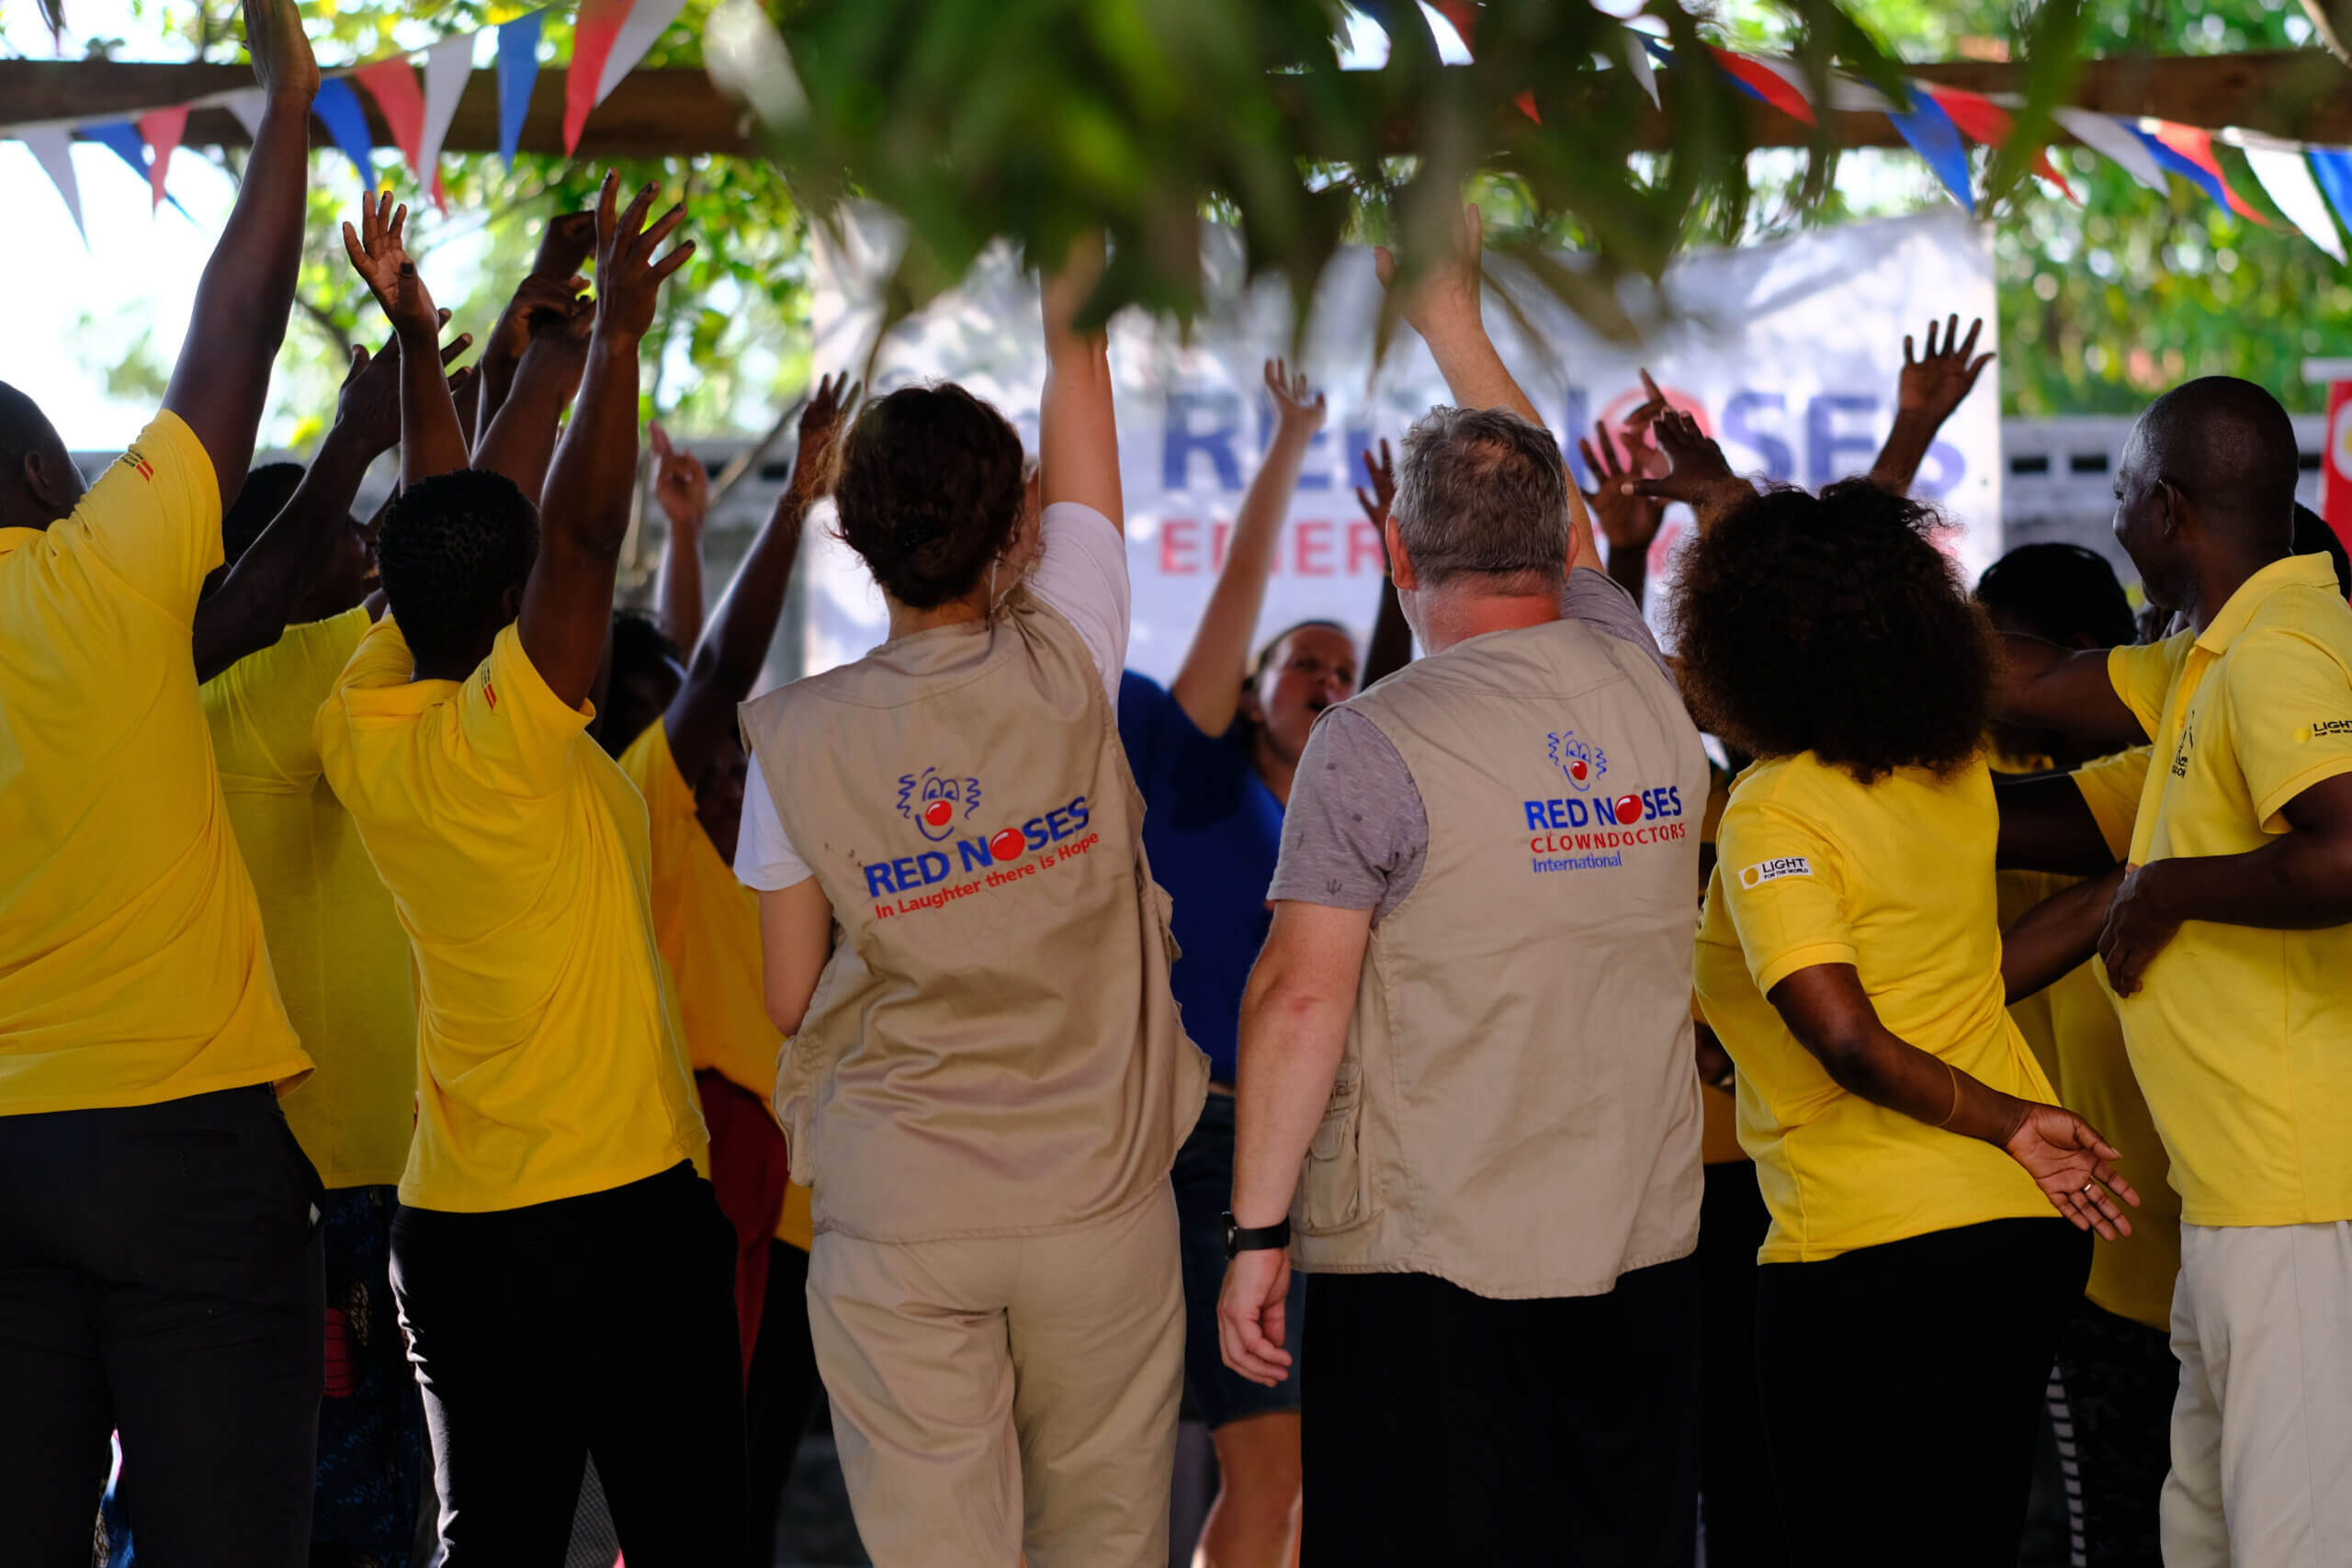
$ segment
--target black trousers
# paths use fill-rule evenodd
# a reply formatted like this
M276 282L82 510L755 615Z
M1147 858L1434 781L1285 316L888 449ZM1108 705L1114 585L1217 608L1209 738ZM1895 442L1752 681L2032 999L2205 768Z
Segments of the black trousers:
M806 1294L809 1254L780 1241L770 1241L770 1270L746 1388L749 1508L745 1563L751 1568L773 1568L781 1503L797 1452L809 1425L821 1388L809 1327Z
M2061 1334L2086 1278L2092 1237L2056 1217L1993 1221L1856 1250L1821 1262L1764 1264L1758 1272L1757 1352L1766 1435L1792 1560L1806 1568L2009 1568L2017 1562L2042 1404Z
M316 1427L323 1381L323 1282L316 1175L287 1126L267 1084L143 1106L0 1117L0 1559L14 1568L85 1568L92 1559L94 1518L110 1466L109 1432L122 1436L126 1495L136 1506L141 1558L215 1568L295 1568L308 1560Z
M1699 1442L1699 1270L1692 1258L1629 1272L1606 1296L1491 1301L1430 1275L1313 1275L1307 1287L1306 1332L1317 1353L1304 1370L1304 1562L1312 1564L1590 1564L1614 1568L1688 1568L1695 1554Z
M744 1501L741 1377L732 1292L734 1236L707 1183L684 1162L660 1175L607 1190L508 1211L464 1214L403 1207L393 1223L392 1281L425 1405L440 1501L438 1564L508 1568L562 1564L588 1454L594 1454L620 1544L631 1568L724 1564L741 1557Z
M1701 1492L1708 1568L1792 1568L1771 1480L1758 1397L1756 1348L1757 1255L1770 1224L1753 1164L1744 1160L1706 1166L1698 1257L1702 1277L1704 1373Z
M2168 1332L2114 1314L2086 1299L2076 1302L2057 1358L2062 1404L2053 1400L2052 1416L2070 1427L2072 1460L2065 1467L2079 1497L2075 1546L2090 1568L2161 1568L2159 1500L2170 1465L2169 1426L2180 1380L2179 1363L2171 1351Z

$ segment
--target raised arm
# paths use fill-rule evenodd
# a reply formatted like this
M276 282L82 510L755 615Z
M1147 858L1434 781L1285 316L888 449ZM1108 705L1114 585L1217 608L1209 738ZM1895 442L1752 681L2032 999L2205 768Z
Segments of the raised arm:
M2139 744L2149 739L2138 717L2117 692L2109 674L2109 649L2073 650L2026 635L2011 633L2001 637L2003 657L1995 689L1992 717L2022 727L2055 729L2109 749Z
M1076 320L1102 275L1107 261L1103 237L1098 232L1080 238L1060 267L1044 275L1042 291L1044 328L1048 367L1039 411L1040 497L1044 505L1065 502L1086 504L1104 515L1124 534L1125 518L1112 378L1108 359L1107 329L1084 336L1077 330Z
M1593 440L1579 438L1578 445L1596 484L1596 491L1585 498L1608 545L1606 571L1639 605L1645 601L1648 552L1662 525L1667 502L1626 490L1627 481L1643 476L1634 454L1640 435L1630 423L1612 435L1604 422L1595 421ZM1620 458L1621 447L1629 459Z
M1278 416L1273 438L1244 499L1224 562L1182 667L1169 691L1202 734L1222 736L1234 719L1248 674L1250 642L1257 624L1283 525L1309 445L1327 415L1324 396L1311 392L1304 372L1294 374L1280 360L1267 360L1262 376Z
M406 205L395 207L388 192L362 197L362 223L356 232L347 220L342 228L347 255L392 324L401 347L400 386L401 485L410 487L424 479L468 467L469 450L452 394L442 372L438 338L445 317L437 309L404 247Z
M1719 446L1701 431L1694 419L1684 411L1663 407L1653 423L1658 446L1668 463L1668 471L1660 477L1620 480L1620 488L1634 496L1684 502L1691 507L1702 533L1709 529L1733 508L1755 494L1749 484L1734 474Z
M661 286L692 254L692 242L677 245L657 262L653 254L683 220L683 207L674 207L649 228L642 227L655 190L650 184L616 214L616 175L607 175L597 203L597 298L582 393L546 484L541 508L539 548L525 588L519 621L520 641L537 671L558 698L575 706L588 699L603 659L619 554L627 534L636 479L639 346L652 319Z
M371 359L365 347L355 347L334 421L286 504L234 563L218 590L200 604L194 617L192 641L198 680L206 682L249 654L274 644L328 561L368 468L378 456L397 445L400 437L400 349L397 336ZM462 334L442 352L445 362L463 351L470 340Z
M563 294L561 285L551 285L541 307L529 315L531 335L507 395L474 452L473 466L506 475L528 498L541 499L565 409L580 388L588 355L594 313L590 302Z
M1435 265L1406 293L1401 307L1402 317L1427 343L1456 405L1464 407L1507 409L1543 429L1546 423L1500 359L1482 322L1480 257L1483 230L1479 209L1465 204L1455 231L1453 253ZM1580 490L1571 481L1567 488L1572 528L1571 568L1605 569L1594 538L1593 523ZM1375 271L1385 289L1394 286L1398 273L1396 258L1385 246L1375 249Z
M1939 348L1936 321L1928 323L1925 355L1914 358L1914 339L1907 333L1904 340L1905 364L1899 377L1896 415L1888 436L1871 468L1870 478L1882 487L1906 495L1918 467L1940 428L1972 391L1983 369L1995 356L1990 351L1979 356L1974 354L1984 322L1981 318L1972 321L1965 340L1960 340L1957 313L1950 316Z
M546 225L531 269L501 316L484 347L481 364L481 387L474 418L466 428L478 446L510 393L514 377L531 339L531 308L549 291L560 290L566 298L577 296L586 285L578 271L595 252L596 230L593 210L555 215Z
M1396 488L1393 457L1388 440L1381 439L1377 462L1370 451L1362 454L1364 466L1373 484L1369 492L1360 487L1356 491L1357 500L1382 543L1383 572L1379 604L1359 682L1359 689L1367 688L1411 661L1413 654L1412 630L1405 617L1395 583L1387 569L1385 527Z
M703 533L709 504L709 475L699 457L673 446L659 419L650 424L655 498L668 523L656 577L656 604L664 632L682 648L694 648L701 638L705 619Z
M294 0L247 0L243 9L247 45L266 102L234 207L199 281L188 329L162 404L183 420L208 452L225 509L248 471L273 361L283 340L300 263L306 196L310 112L321 78Z
M2120 1154L2073 1111L2006 1094L1898 1038L1880 1020L1851 964L1823 964L1796 970L1773 987L1768 998L1797 1041L1817 1058L1834 1082L1860 1098L1933 1127L1994 1144L2027 1169L2058 1212L2076 1225L2112 1239L2132 1230L2115 1199L2137 1206L2137 1194L2113 1167Z
M809 508L831 489L834 452L860 390L843 375L821 379L802 412L797 454L789 483L760 531L693 650L685 678L662 716L674 762L689 786L698 784L722 738L733 732L736 707L751 694L775 637Z

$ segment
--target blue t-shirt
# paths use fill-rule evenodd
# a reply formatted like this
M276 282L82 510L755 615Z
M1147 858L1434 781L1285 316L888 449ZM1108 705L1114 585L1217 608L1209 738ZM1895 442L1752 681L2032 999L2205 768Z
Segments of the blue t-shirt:
M1170 694L1149 678L1127 671L1119 685L1118 725L1131 768L1147 806L1142 835L1155 877L1173 898L1173 931L1182 951L1170 981L1188 1034L1210 1058L1213 1080L1235 1082L1238 1011L1243 990L1272 922L1266 899L1279 854L1283 810L1255 772L1245 724L1238 720L1220 738L1203 735Z

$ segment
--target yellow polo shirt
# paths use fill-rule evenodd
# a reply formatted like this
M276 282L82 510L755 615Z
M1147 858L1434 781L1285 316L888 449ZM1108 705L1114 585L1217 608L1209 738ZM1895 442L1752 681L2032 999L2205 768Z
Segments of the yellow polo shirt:
M584 732L592 712L563 704L538 676L511 624L498 635L491 656L465 682L413 680L413 656L389 616L370 629L316 717L316 738L326 778L351 815L392 897L415 953L419 972L420 1113L400 1192L404 1204L458 1213L504 1210L616 1188L702 1155L707 1139L650 928L648 818L637 790Z
M288 1122L329 1189L396 1183L404 1167L415 1114L416 1015L408 940L349 815L325 783L312 728L316 713L371 624L363 608L327 620L288 628L275 645L243 659L199 688L230 822L257 896L263 927L288 1015L318 1069L283 1100Z
M621 754L620 767L644 797L650 837L650 903L655 940L674 980L689 1064L696 1070L714 1068L767 1105L774 1096L781 1036L766 1013L757 894L736 879L701 825L693 791L674 762L664 723L657 719ZM811 1246L809 1197L807 1188L789 1187L776 1236L806 1251Z
M1895 1035L2004 1092L2048 1102L2054 1094L2005 1009L1993 872L1997 821L1989 773L1980 758L1951 778L1905 768L1868 786L1809 754L1756 763L1736 784L1720 829L1720 848L1698 939L1694 978L1705 1013L1737 1065L1739 1140L1754 1158L1772 1223L1758 1261L1814 1261L1870 1246L2007 1217L2055 1217L2034 1180L2001 1149L1873 1104L1838 1087L1768 1001L1770 989L1796 970L1825 964L1852 964L1879 1017Z
M2147 967L2141 990L2119 1003L2132 1066L2169 1154L2186 1223L2208 1225L2270 1225L2352 1220L2352 927L2291 931L2190 920ZM2324 557L2290 557L2268 565L2243 584L2202 634L2191 628L2156 646L2113 649L2108 669L2115 689L2154 739L2154 757L2134 825L2130 861L2248 853L2290 829L2282 807L2317 782L2352 771L2352 616Z
M190 630L201 581L221 559L219 494L208 453L177 415L161 412L66 517L43 529L0 529L0 1115L140 1105L266 1082L289 1085L311 1068L278 998L252 885L232 838L194 676Z

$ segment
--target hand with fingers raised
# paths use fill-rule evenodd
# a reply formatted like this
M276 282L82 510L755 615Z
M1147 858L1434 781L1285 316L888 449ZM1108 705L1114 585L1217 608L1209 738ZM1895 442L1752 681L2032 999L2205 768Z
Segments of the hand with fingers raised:
M674 206L648 226L645 220L658 187L649 183L625 207L617 209L617 175L608 174L600 192L596 210L597 240L596 297L594 329L597 335L636 343L650 329L662 285L692 257L695 242L683 242L657 259L654 254L684 220L684 204Z
M389 190L363 197L360 227L356 232L346 220L342 228L348 258L403 341L425 346L436 345L445 314L437 310L405 247L406 205L395 205Z
M706 465L695 454L674 446L659 419L650 424L649 439L653 466L654 495L675 536L688 537L698 536L709 507L709 475Z
M1363 464L1371 482L1370 491L1358 486L1354 493L1363 513L1376 529L1384 529L1392 507L1396 488L1393 456L1388 439L1383 437L1379 443L1377 461L1369 448L1362 454Z
M1607 545L1613 571L1622 551L1645 554L1660 530L1668 502L1657 497L1630 491L1631 482L1651 477L1638 453L1649 450L1630 423L1619 429L1613 441L1605 422L1596 421L1593 439L1579 438L1578 447L1598 488L1586 497Z
M1704 529L1729 507L1753 494L1748 486L1733 472L1719 446L1701 431L1694 419L1683 411L1668 408L1657 414L1651 428L1670 468L1664 477L1620 480L1620 489L1634 496L1683 502L1691 505Z
M1464 205L1452 233L1450 254L1427 268L1412 284L1398 307L1403 319L1426 339L1454 327L1477 326L1481 320L1481 254L1483 243L1483 219L1476 204ZM1375 273L1384 289L1393 289L1398 275L1398 262L1387 246L1374 247Z
M1994 353L1974 354L1984 323L1980 317L1971 322L1964 341L1959 336L1959 320L1955 312L1945 322L1940 346L1937 335L1938 323L1930 321L1925 333L1925 354L1914 357L1914 339L1907 333L1904 339L1905 363L1898 380L1897 413L1940 427L1967 398L1985 366L1995 358Z
M2132 1234L2132 1226L2116 1201L2136 1208L2140 1196L2113 1166L2121 1154L2078 1115L2059 1106L2027 1102L2022 1118L2003 1144L2005 1150L2031 1175L2059 1213L2081 1229L2089 1230L2110 1241Z
M596 214L591 210L558 214L549 220L543 230L531 271L533 276L559 280L571 277L595 254L597 236Z
M1275 406L1278 423L1283 430L1306 436L1320 429L1328 414L1325 395L1313 389L1304 371L1292 372L1283 359L1269 359L1263 366L1263 380Z
M837 474L837 460L842 438L850 425L863 390L862 383L853 382L845 372L820 378L800 414L797 448L788 489L800 500L810 503L831 492Z

